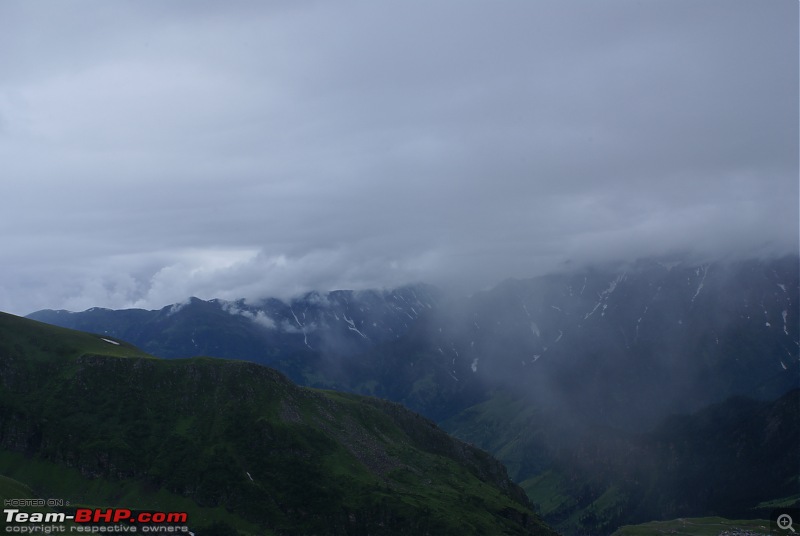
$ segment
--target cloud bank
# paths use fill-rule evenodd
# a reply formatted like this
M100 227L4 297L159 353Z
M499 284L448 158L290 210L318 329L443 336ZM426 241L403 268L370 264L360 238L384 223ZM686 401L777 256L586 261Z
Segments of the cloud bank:
M197 2L187 6L150 1L86 2L4 2L0 8L0 103L1 221L0 309L22 315L41 308L159 307L192 297L229 299L288 296L313 289L386 287L418 280L477 289L509 276L530 277L570 262L594 262L685 250L704 255L762 255L798 250L798 3L715 0L700 2L434 2Z

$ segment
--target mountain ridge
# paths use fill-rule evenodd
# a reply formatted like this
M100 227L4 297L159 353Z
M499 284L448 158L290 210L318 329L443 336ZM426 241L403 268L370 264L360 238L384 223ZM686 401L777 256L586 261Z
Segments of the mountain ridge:
M553 534L535 516L522 490L508 480L504 467L486 453L447 436L431 421L389 402L295 386L280 372L250 362L202 358L167 360L155 358L113 339L71 331L0 313L0 366L3 372L0 393L0 468L7 477L31 476L43 463L77 471L70 481L95 483L69 490L72 501L113 504L122 489L136 488L152 507L158 491L160 500L190 499L207 523L221 520L210 513L220 508L236 514L223 519L247 533L255 526L280 534L342 534L351 532L376 534L461 533ZM98 481L112 491L93 496ZM119 504L123 507L144 507L149 504ZM48 488L64 492L55 481Z
M281 370L295 381L307 384L314 384L304 380L308 370L297 363L309 361L311 367L322 367L328 359L365 351L369 346L399 337L418 316L435 305L441 297L439 291L430 285L418 284L390 290L372 291L335 291L328 293L310 292L287 302L272 298L265 298L251 303L243 299L232 301L194 298L156 310L91 308L78 313L61 310L40 310L25 317L73 329L109 334L132 342L151 354L170 358L203 355L232 359L246 358Z

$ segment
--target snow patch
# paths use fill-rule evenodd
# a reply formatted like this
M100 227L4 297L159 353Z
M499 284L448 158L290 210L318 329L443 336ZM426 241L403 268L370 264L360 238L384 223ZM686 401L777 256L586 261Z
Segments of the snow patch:
M473 372L477 372L477 365L479 360L480 359L476 358L472 361L471 368Z
M694 302L696 297L698 296L704 285L704 281L705 281L708 269L708 265L704 265L702 268L703 272L702 278L691 300L692 304ZM696 273L699 277L699 272L701 268L696 269Z
M620 275L616 279L610 282L609 286L606 290L601 293L601 295L606 297L613 293L619 283L625 280L626 276L626 271Z
M300 328L304 327L303 326L303 324L301 323L291 307L290 306L290 311L295 320L295 321Z
M614 291L619 283L626 279L626 272L624 272L611 281L606 289L597 295L600 299L591 311L584 316L585 320L592 316L601 305L603 305L603 309L600 316L605 316L605 312L608 307L607 300Z
M309 344L307 340L307 335L306 330L303 324L301 323L291 307L290 306L290 311L295 320L302 332L304 339L304 343L308 348L313 350L313 349Z
M588 319L598 308L602 303L602 301L599 301L594 307L591 312L587 313L584 317L584 319Z
M531 325L530 325L532 333L537 337L541 337L540 332L540 331L537 324L535 322L531 322Z
M345 321L349 324L348 329L357 333L362 337L365 339L369 338L361 332L361 331L356 328L353 320L346 317L348 316L344 315L343 316Z
M104 338L102 338L100 339L108 343L119 346L120 344L119 342Z

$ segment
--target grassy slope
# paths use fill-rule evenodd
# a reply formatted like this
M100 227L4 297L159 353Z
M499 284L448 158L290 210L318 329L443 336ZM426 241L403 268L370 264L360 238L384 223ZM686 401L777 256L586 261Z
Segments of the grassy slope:
M443 423L444 429L493 453L509 468L510 475L520 484L536 507L537 512L566 533L585 532L607 534L617 527L626 507L625 494L613 486L609 486L604 477L607 467L604 463L593 463L598 460L589 440L585 435L567 423L554 421L525 400L499 393L488 400ZM565 460L574 452L580 453L575 459Z
M162 361L149 356L128 345L108 343L100 338L0 313L0 472L30 485L40 497L62 497L74 503L190 511L190 521L201 526L221 521L245 533L353 533L520 534L549 533L531 512L520 489L510 484L503 468L483 452L452 440L428 421L391 403L330 392L298 388L277 372L250 363L202 358Z
M618 529L612 536L662 536L666 534L700 536L717 536L723 532L727 531L732 533L741 532L757 535L770 535L770 524L769 520L758 519L754 520L730 520L718 517L708 517L706 518L685 518L663 521L655 521L638 525L627 525Z
M785 469L796 468L797 415L799 395L797 390L771 403L734 398L691 415L675 417L662 422L653 432L640 436L628 436L598 428L582 434L560 422L549 422L545 416L523 400L497 395L442 424L446 430L493 453L508 466L512 478L519 482L543 517L556 528L567 533L585 532L606 534L622 524L684 516L724 515L730 517L763 517L773 503L765 502L797 489L798 472ZM797 503L790 497L774 503L785 506Z

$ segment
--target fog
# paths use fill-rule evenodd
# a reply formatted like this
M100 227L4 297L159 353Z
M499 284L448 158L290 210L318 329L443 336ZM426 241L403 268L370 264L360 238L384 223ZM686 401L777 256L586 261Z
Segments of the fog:
M677 251L721 257L781 254L798 250L798 6L784 1L569 2L316 2L167 5L155 1L4 2L0 7L0 157L3 165L0 201L0 310L22 314L43 308L134 307L157 308L193 297L226 299L293 296L305 291L391 287L418 280L474 291L509 277L531 277L577 263L625 260Z

